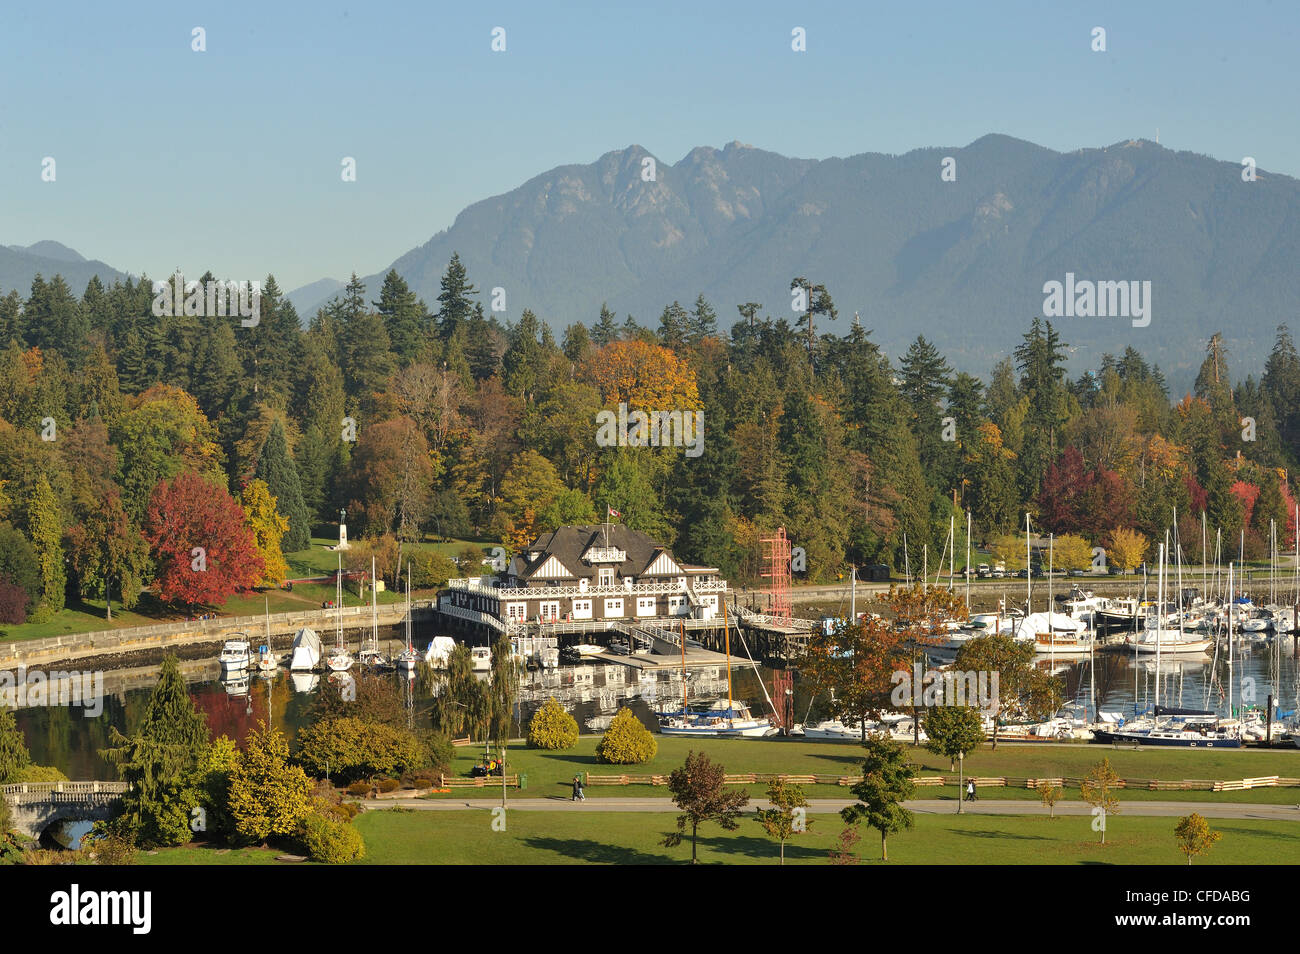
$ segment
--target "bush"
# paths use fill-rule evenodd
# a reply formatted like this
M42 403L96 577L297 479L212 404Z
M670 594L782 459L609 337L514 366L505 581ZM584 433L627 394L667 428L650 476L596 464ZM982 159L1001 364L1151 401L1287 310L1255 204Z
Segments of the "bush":
M59 769L53 766L28 765L13 776L13 782L32 783L59 782L68 780L67 776Z
M431 781L436 780L439 775L451 774L451 770L455 757L455 749L449 737L444 733L433 731L426 731L420 734L428 753L428 763L427 768L421 770L417 774L427 773Z
M385 778L378 783L378 787L381 792L386 793L392 792L400 787L400 783L397 779L389 778Z
M371 787L369 782L361 780L357 780L348 785L346 791L351 796L358 797L366 795L370 791Z
M134 864L136 848L133 842L122 833L108 832L94 839L83 843L83 848L87 849L87 853L97 865L114 866L125 866Z
M319 814L311 814L304 819L299 828L298 840L304 853L313 861L326 864L348 864L361 859L365 853L364 842L360 834L350 823L332 820Z
M570 749L576 745L579 735L579 727L574 717L564 710L553 696L534 714L530 722L527 738L530 747L552 750Z
M297 760L312 776L323 777L327 771L341 783L379 775L396 775L426 767L429 759L428 748L407 728L366 722L350 716L322 720L300 732Z
M630 709L624 708L618 712L596 749L596 757L599 762L614 764L640 764L652 760L657 752L657 742L649 731L635 716Z

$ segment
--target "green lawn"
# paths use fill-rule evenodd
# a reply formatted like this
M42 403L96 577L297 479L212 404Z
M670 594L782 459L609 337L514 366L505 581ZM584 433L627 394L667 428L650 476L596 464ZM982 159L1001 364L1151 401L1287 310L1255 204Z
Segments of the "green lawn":
M0 630L0 639L25 640L150 625L185 620L187 613L159 603L151 594L145 593L132 611L122 611L115 601L112 620L106 619L105 604L101 599L70 604L47 622L8 625ZM264 614L268 600L271 613L317 608L336 597L333 583L296 583L292 592L276 589L234 596L221 606L206 608L221 618ZM326 548L337 543L337 538L313 537L311 548L286 555L291 579L332 574L337 568L337 554ZM489 553L492 543L482 541L454 540L446 543L425 542L407 545L407 549L435 550L449 556L456 555L468 545ZM405 600L405 593L390 591L379 594L378 602L387 604ZM354 585L344 596L344 606L354 606L370 602L357 596ZM412 595L428 597L435 591L420 590Z
M599 736L583 736L573 750L558 752L528 749L520 742L508 752L509 771L527 775L527 796L564 795L577 772L605 775L667 774L683 763L689 750L704 752L731 773L858 774L861 764L861 749L856 743L812 742L794 740L696 739L656 736L659 747L656 759L640 767L597 764L594 753ZM967 775L1028 777L1082 777L1101 759L1108 758L1120 777L1169 779L1235 779L1273 775L1300 778L1300 749L1216 751L1118 750L1096 745L1000 745L995 753L986 745L965 759ZM1239 792L1159 792L1129 789L1120 794L1125 799L1300 804L1300 788L1265 788ZM590 786L588 797L642 796L667 793L666 786ZM950 775L949 762L923 748L912 749L921 775ZM465 775L481 758L482 748L458 747L454 770ZM984 790L985 797L1038 799L1038 793L1027 789L998 788ZM832 785L806 786L809 797L847 797L847 789ZM957 798L957 786L918 788L919 798ZM1078 799L1078 789L1066 788L1066 799ZM465 797L467 791L459 788L451 795L430 798ZM766 785L750 786L751 795L763 794Z
M355 821L367 844L366 864L670 864L690 861L689 841L669 850L660 844L676 823L670 813L507 812L505 831L494 831L489 811L453 812L367 812ZM1099 844L1088 817L950 816L916 815L916 828L888 840L891 864L1186 864L1173 839L1174 818L1110 818L1106 845ZM1201 864L1290 864L1300 853L1300 829L1293 822L1213 819L1210 826L1224 836ZM712 824L701 829L700 858L704 863L777 864L777 846L752 817L745 817L737 831L727 832ZM272 864L279 850L246 849L223 854L208 848L189 847L136 856L141 864ZM786 844L787 863L823 864L842 824L836 815L813 815L810 830ZM880 842L876 831L863 827L857 852L865 863L879 864Z

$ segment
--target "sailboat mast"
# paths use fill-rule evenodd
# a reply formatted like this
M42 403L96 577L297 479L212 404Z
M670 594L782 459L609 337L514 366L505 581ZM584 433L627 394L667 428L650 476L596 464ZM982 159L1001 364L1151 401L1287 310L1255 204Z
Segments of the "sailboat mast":
M732 677L730 661L729 638L729 622L726 610L725 600L723 604L724 616L724 647L726 655L727 678L728 692L728 712L730 717L733 706L732 697Z
M377 602L376 567L375 557L372 554L372 571L371 578L372 600L372 650L378 652Z
M1028 513L1026 513L1026 575L1027 585L1026 620L1032 611L1032 567L1030 551L1030 518Z

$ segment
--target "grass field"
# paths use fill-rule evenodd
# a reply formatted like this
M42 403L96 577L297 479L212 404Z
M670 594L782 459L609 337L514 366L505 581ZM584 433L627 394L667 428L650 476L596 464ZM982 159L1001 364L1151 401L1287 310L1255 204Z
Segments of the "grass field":
M678 864L690 861L689 841L671 850L660 843L676 824L670 813L507 812L505 831L494 831L488 811L458 812L368 812L355 821L367 845L366 864ZM1172 836L1176 818L1111 818L1104 847L1086 818L915 815L916 828L889 838L890 864L1118 864L1184 865ZM1224 836L1200 864L1292 864L1300 854L1300 830L1294 823L1220 819L1210 825ZM713 824L701 829L700 856L703 863L777 864L779 848L752 817L744 817L738 830L730 833ZM279 850L248 849L223 853L203 847L186 847L137 856L140 864L272 864ZM836 815L812 816L810 829L786 844L786 863L823 864L842 824ZM880 840L876 831L863 827L856 852L864 863L880 864Z
M597 763L594 755L599 736L584 736L573 750L558 752L529 749L520 744L507 752L509 771L527 775L527 796L565 794L577 772L605 775L667 774L683 763L689 750L701 751L733 773L859 774L863 755L858 744L788 740L698 739L656 736L659 746L657 758L642 766L616 766ZM1120 777L1170 780L1193 779L1235 779L1273 775L1300 778L1300 749L1185 751L1153 749L1118 750L1096 745L1000 745L995 752L985 745L965 759L966 773L979 776L1082 777L1101 759L1108 758ZM1300 804L1300 788L1265 788L1234 792L1123 790L1120 799ZM590 786L588 797L643 796L667 791L664 786ZM921 775L950 775L949 762L920 747L911 750ZM457 748L456 774L467 774L483 753L480 747ZM1039 799L1038 793L1028 789L998 788L984 790L985 797ZM957 785L919 788L917 798L957 798ZM847 789L831 785L805 786L809 797L848 797ZM1078 800L1078 789L1066 788L1065 800ZM766 785L749 786L752 795L761 795ZM462 798L467 790L456 790Z
M144 593L133 611L124 611L115 601L112 620L107 618L103 600L78 601L70 604L46 622L9 625L0 630L0 639L25 640L150 625L187 619L185 611L162 604L149 593ZM219 607L200 608L198 612L211 611L222 618L264 614L268 603L271 613L320 608L323 602L333 601L336 592L333 583L299 583L290 591L275 589L234 596ZM326 548L338 542L336 538L313 537L311 548L286 555L290 579L331 575L337 570L337 554ZM426 542L406 545L409 550L434 550L449 556L458 555L466 546L482 550L491 543L482 541L453 540L449 542ZM379 603L391 603L406 599L404 594L394 590L379 594ZM350 592L345 590L343 605L354 606L363 603L353 584ZM424 591L414 591L414 595L429 595Z

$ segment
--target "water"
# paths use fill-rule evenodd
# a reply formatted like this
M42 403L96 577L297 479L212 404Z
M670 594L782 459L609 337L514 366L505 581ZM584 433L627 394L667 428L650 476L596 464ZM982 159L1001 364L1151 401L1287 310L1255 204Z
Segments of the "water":
M514 734L522 737L533 712L552 696L574 715L583 734L602 733L613 715L625 705L649 727L657 726L655 711L681 707L684 680L679 669L640 671L618 664L586 663L522 675ZM337 679L326 675L304 677L281 670L270 678L251 673L246 683L223 681L215 659L186 673L191 696L213 732L240 742L264 720L293 739L310 722L315 692L338 692ZM129 734L139 724L154 681L150 678L105 699L101 717L86 719L80 709L57 707L19 709L16 715L35 763L56 766L73 780L115 780L115 770L97 753L111 744L110 728ZM1059 663L1056 671L1066 682L1066 699L1087 702L1094 682L1098 708L1127 713L1156 703L1155 661L1120 652L1097 652L1094 672L1088 661ZM1270 692L1276 692L1282 711L1300 709L1300 668L1294 656L1295 637L1283 637L1280 666L1267 643L1240 642L1232 671L1233 703L1263 706ZM1218 678L1210 692L1210 658L1162 658L1159 690L1161 704L1226 711L1228 669L1223 658L1217 664ZM763 691L772 692L773 670L760 666L757 673L747 662L732 671L732 696L747 703L757 716L770 711ZM690 671L685 682L690 703L727 698L726 668L708 667ZM824 717L824 699L812 700L796 672L791 700L795 722ZM412 722L419 727L430 727L431 696L412 691ZM381 648L392 655L402 648L397 641L381 640ZM392 673L395 686L403 686L404 678ZM1047 669L1051 660L1040 656L1038 664ZM415 641L426 646L431 632Z

